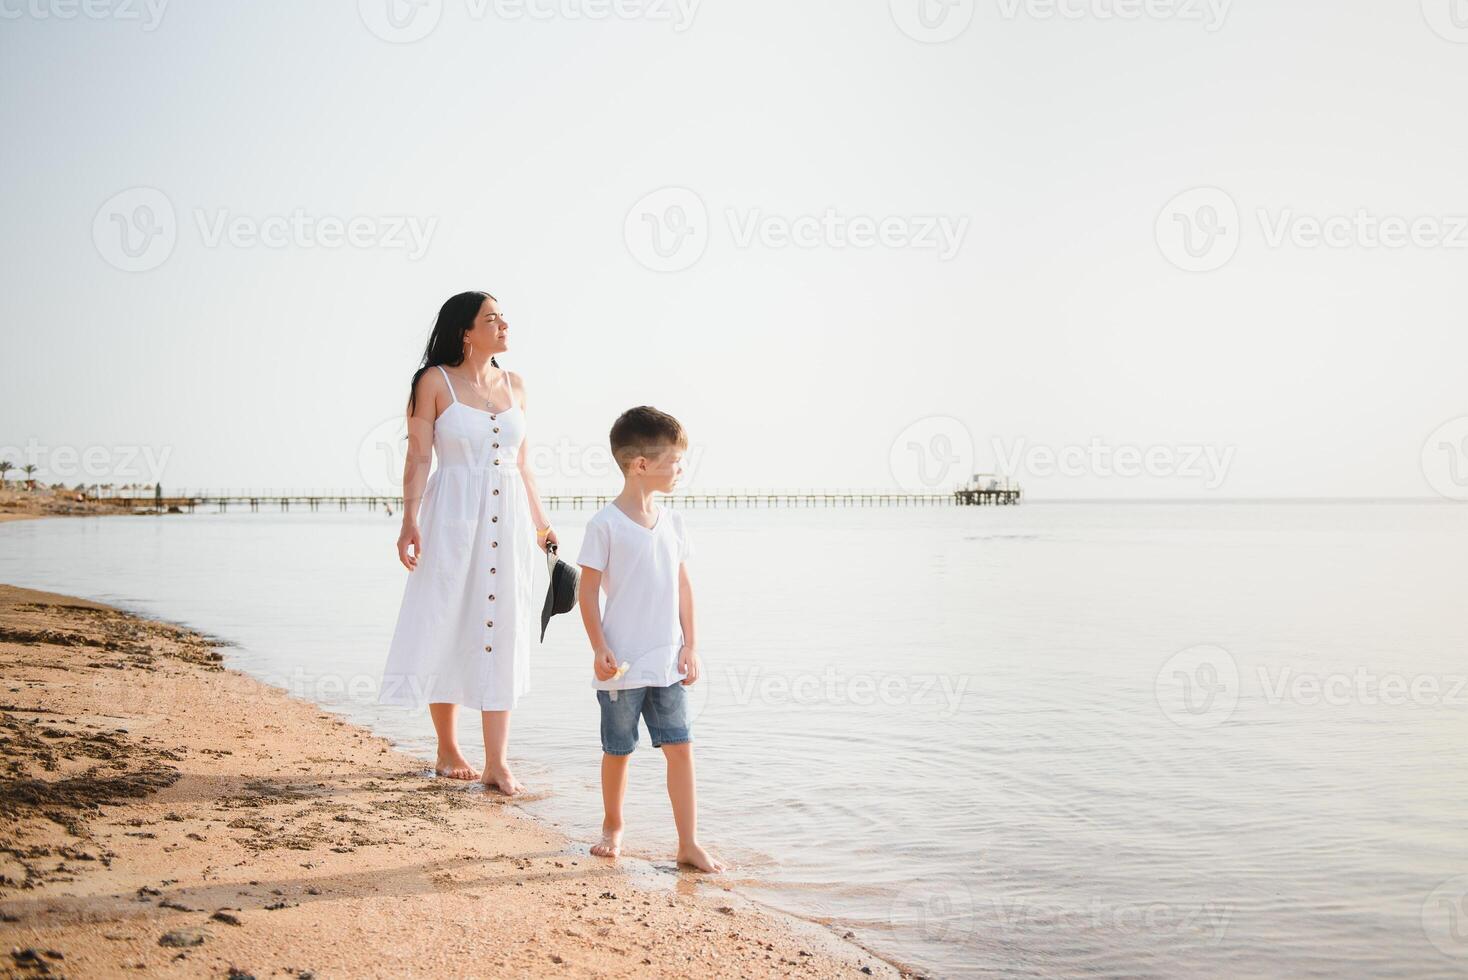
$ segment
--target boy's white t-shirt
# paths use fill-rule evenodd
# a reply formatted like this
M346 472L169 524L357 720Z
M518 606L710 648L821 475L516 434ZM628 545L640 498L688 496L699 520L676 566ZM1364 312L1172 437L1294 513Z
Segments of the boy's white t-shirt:
M599 690L623 690L644 687L665 687L683 680L677 661L683 641L679 612L679 567L693 552L680 515L665 506L659 508L657 520L651 530L635 522L612 501L589 519L577 561L579 565L602 571L602 625L605 638L619 665L629 663L629 670L619 679L600 681L593 678L593 687Z

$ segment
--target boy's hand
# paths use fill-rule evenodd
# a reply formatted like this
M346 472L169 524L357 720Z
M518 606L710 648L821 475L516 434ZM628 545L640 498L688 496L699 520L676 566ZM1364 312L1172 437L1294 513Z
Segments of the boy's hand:
M604 647L595 653L593 666L596 678L600 681L606 681L615 677L618 672L615 654L608 648Z
M697 681L700 671L699 659L693 647L685 645L680 649L678 657L678 670L685 676L681 683L685 686L692 685Z

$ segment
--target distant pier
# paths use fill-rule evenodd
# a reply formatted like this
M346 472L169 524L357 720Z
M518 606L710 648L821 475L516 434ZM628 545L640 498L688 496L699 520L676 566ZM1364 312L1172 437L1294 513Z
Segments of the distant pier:
M979 488L971 486L944 492L916 493L882 490L729 490L677 493L660 497L661 502L678 509L739 509L887 507L921 507L1018 505L1022 492L1016 487ZM287 512L293 509L346 511L353 508L403 510L402 496L338 490L187 490L169 494L103 489L86 494L89 499L105 500L116 506L143 512L196 512L200 507L224 513L233 508L257 512L263 508ZM542 503L548 510L599 508L612 500L616 494L556 492L541 494Z

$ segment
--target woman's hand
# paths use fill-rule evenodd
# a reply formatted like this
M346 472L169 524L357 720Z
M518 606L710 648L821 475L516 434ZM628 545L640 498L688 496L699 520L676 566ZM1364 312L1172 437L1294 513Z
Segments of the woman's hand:
M416 523L412 524L405 521L397 541L397 548L400 561L410 572L415 569L422 552L421 535L419 528ZM409 553L409 546L413 548Z
M558 549L559 545L557 536L553 528L550 528L543 537L538 535L538 542L542 551L548 553L551 545L555 545Z

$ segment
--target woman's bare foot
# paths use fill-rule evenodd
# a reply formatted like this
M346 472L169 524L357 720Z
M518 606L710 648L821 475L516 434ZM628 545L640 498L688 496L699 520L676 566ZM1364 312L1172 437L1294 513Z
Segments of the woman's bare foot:
M487 763L482 781L486 787L495 789L507 796L513 796L520 792L522 788L507 765L490 767Z
M723 862L709 854L699 844L686 845L680 845L677 855L677 864L685 865L706 873L719 873L724 871L728 868Z
M442 777L461 780L474 780L479 778L479 772L472 767L456 747L447 751L440 751L435 767L435 774Z
M614 858L619 856L623 830L620 826L614 829L604 826L602 836L600 841L591 847L591 853L596 856Z

